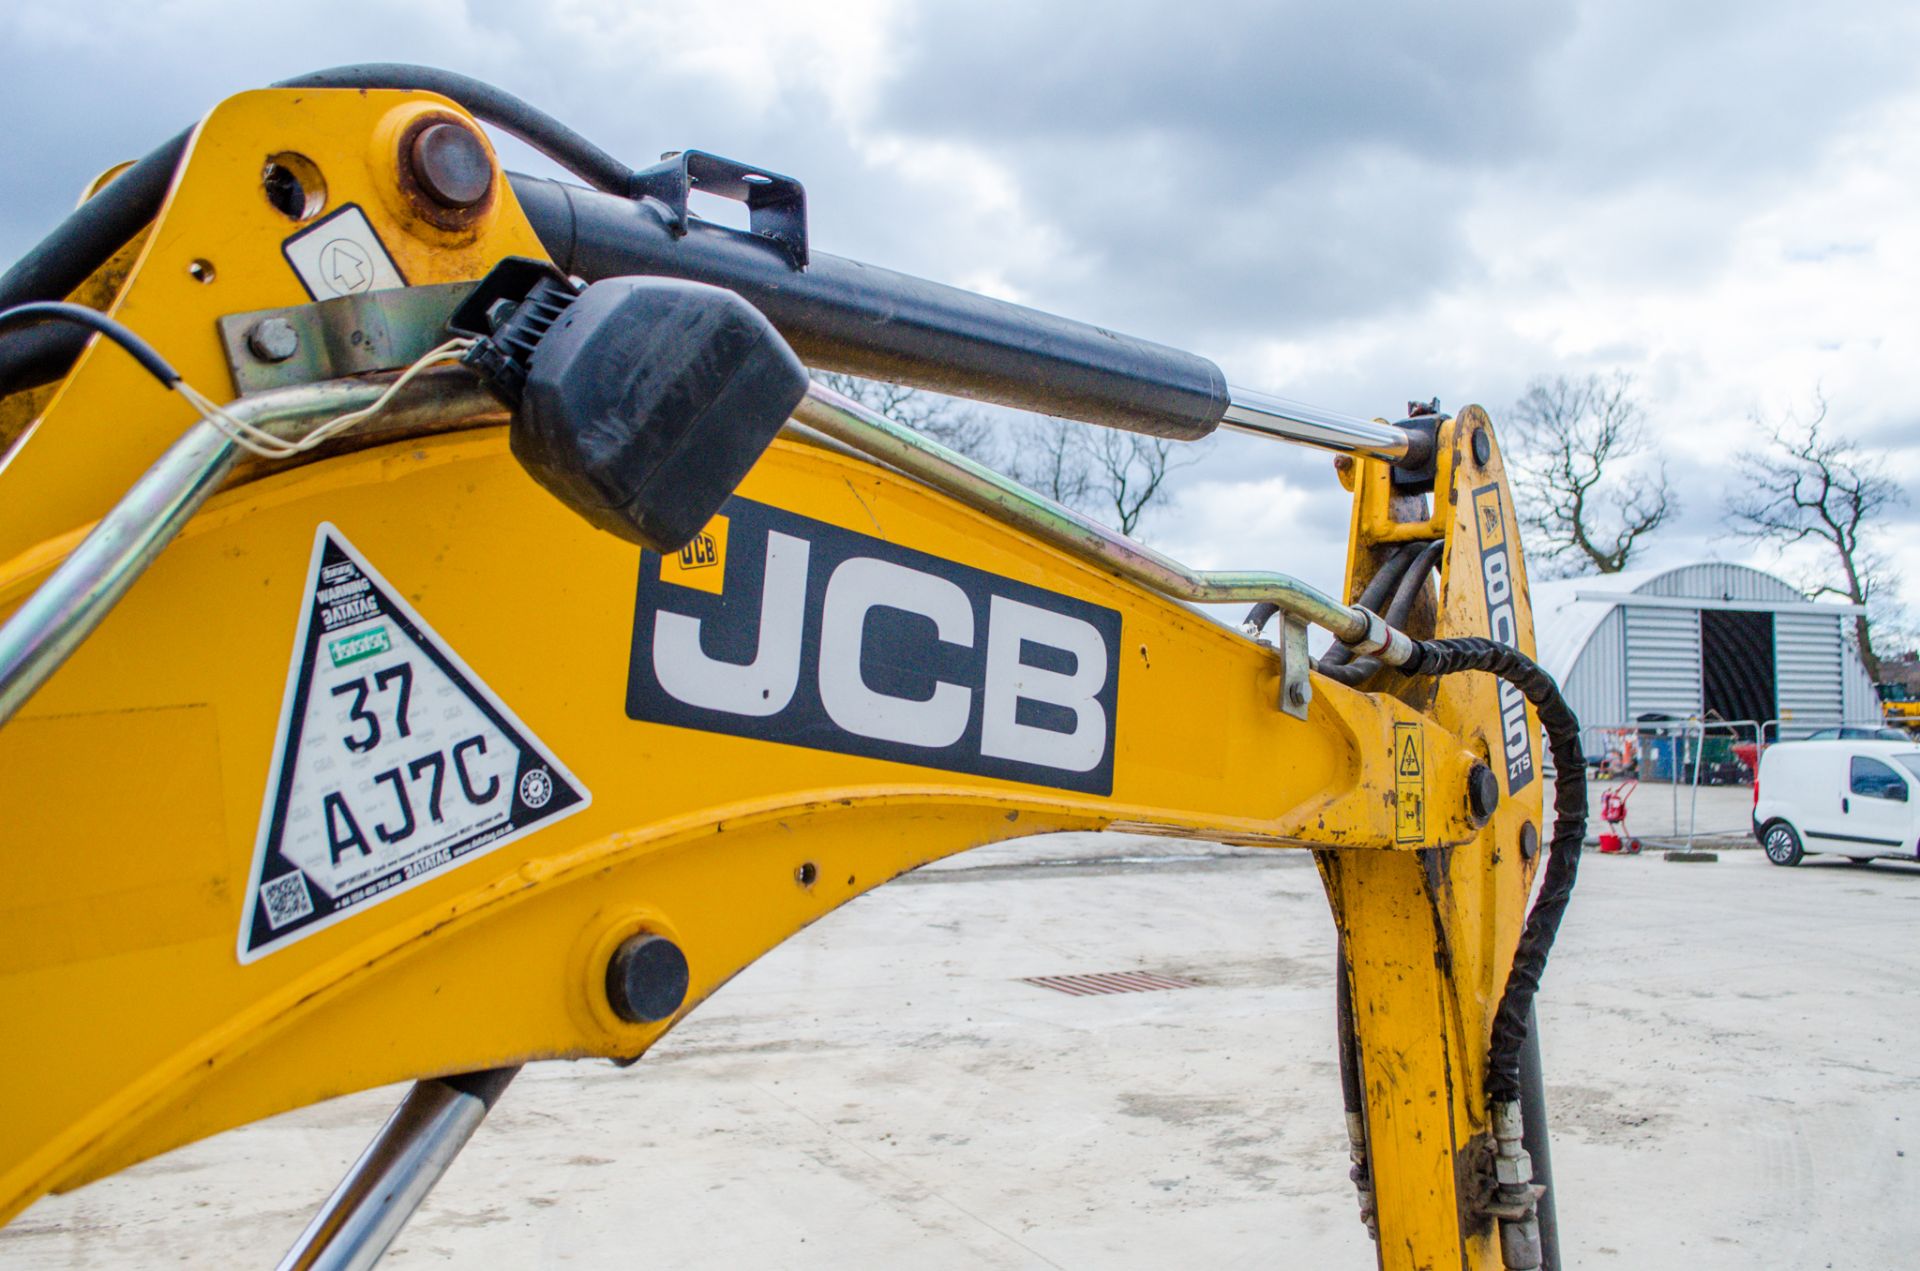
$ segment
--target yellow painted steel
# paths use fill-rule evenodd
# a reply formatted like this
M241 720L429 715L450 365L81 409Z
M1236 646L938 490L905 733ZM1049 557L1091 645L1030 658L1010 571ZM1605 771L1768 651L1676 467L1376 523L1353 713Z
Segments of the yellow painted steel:
M1503 800L1485 830L1469 844L1399 853L1321 852L1319 858L1351 974L1383 1267L1440 1266L1438 1251L1460 1247L1463 1266L1499 1266L1497 1232L1473 1211L1485 1181L1491 1129L1483 1091L1490 1024L1518 940L1542 831L1539 726L1522 701L1534 777L1509 796L1499 683L1488 676L1468 675L1400 686L1403 694L1500 775ZM1491 628L1487 556L1499 556L1515 635L1523 652L1533 654L1531 611L1509 489L1488 418L1472 406L1440 431L1440 480L1431 507L1392 493L1387 464L1364 460L1358 468L1349 561L1349 594L1355 594L1377 565L1379 544L1443 538L1442 582L1432 635L1485 635ZM1476 462L1470 442L1476 430L1487 435L1488 462Z
M219 401L235 393L215 325L221 315L306 303L311 298L281 252L284 239L350 205L361 209L409 285L477 279L503 255L545 255L504 181L487 213L466 231L448 233L412 214L397 194L397 156L380 142L423 109L470 118L443 99L419 93L264 90L240 94L215 107L197 129L155 229L140 247L129 280L106 310L149 341L189 382ZM20 554L97 519L195 418L191 408L105 340L96 340L35 423L27 428L0 465L0 562L16 561ZM269 156L291 152L309 159L324 178L325 205L300 220L289 219L268 201L261 178Z
M1539 824L1539 779L1476 829L1465 802L1470 765L1501 760L1503 736L1494 682L1478 675L1369 695L1317 677L1308 720L1279 711L1280 655L1188 610L1071 559L892 471L792 440L776 442L740 494L849 531L1118 610L1122 618L1113 793L1102 796L637 721L624 711L640 551L586 526L524 475L495 427L368 446L283 471L253 468L207 505L80 651L0 735L0 1009L11 1030L0 1103L0 1215L230 1125L381 1083L545 1058L641 1055L671 1024L625 1024L606 1002L605 961L628 934L670 935L692 966L688 1011L767 949L837 906L918 864L1026 833L1109 827L1316 850L1352 967L1384 1267L1497 1266L1497 1255L1468 1195L1486 1127L1481 1085L1490 1017L1517 937L1533 863L1520 853L1521 823ZM593 794L591 806L243 966L235 951L316 525L332 523ZM451 108L415 93L261 92L235 97L212 112L114 310L216 397L226 380L213 319L305 298L279 250L293 226L258 194L262 156L293 149L322 168L333 207L359 204L412 284L476 277L502 256L541 254L509 193L470 235L412 220L392 187L392 140L414 110ZM14 610L188 418L110 349L85 357L0 475L0 613ZM1361 585L1388 540L1445 536L1436 631L1484 634L1490 621L1473 491L1487 487L1512 528L1500 461L1474 463L1468 438L1486 417L1472 409L1445 427L1436 515L1415 525L1376 461L1358 465L1350 587ZM1531 631L1517 542L1509 554L1523 648ZM215 282L194 281L192 261L212 262Z

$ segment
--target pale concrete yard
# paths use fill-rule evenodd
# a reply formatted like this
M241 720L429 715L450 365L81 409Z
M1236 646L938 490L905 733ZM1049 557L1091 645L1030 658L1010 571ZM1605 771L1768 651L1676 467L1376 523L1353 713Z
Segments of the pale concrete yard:
M1314 871L1302 853L1254 855L1114 836L1066 836L985 850L879 891L813 928L739 978L638 1066L541 1065L522 1077L394 1249L386 1266L736 1268L1370 1268L1373 1253L1353 1211L1332 1049L1332 930ZM1712 864L1590 856L1541 1000L1567 1266L1645 1270L1920 1266L1920 866L1821 862L1780 870L1753 851L1728 851ZM271 1266L396 1098L386 1090L346 1099L196 1144L70 1196L44 1199L0 1233L0 1267ZM1022 982L1022 976L1141 969L1192 977L1204 988L1074 998Z

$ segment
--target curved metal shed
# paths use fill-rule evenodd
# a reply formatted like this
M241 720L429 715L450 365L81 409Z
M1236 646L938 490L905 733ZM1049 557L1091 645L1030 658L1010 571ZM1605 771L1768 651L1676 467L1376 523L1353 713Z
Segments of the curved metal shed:
M1542 582L1531 586L1539 661L1555 676L1584 726L1621 726L1653 714L1682 718L1716 713L1725 719L1779 719L1784 733L1879 717L1878 700L1855 643L1852 620L1859 606L1810 600L1791 583L1755 568L1724 562L1703 562L1662 569Z

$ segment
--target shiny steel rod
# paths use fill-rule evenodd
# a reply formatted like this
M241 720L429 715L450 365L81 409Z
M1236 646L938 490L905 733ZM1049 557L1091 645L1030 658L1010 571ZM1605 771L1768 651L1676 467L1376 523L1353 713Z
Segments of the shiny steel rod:
M1197 571L1045 497L969 459L816 383L810 386L794 417L799 423L839 443L893 466L985 513L1075 557L1174 599L1203 604L1272 602L1283 614L1326 628L1343 642L1374 651L1391 665L1400 665L1412 654L1410 639L1364 609L1347 605L1293 577L1268 571Z
M222 430L202 420L187 430L134 484L0 630L0 725L4 725L98 626L190 518L221 485L241 456L241 450ZM228 405L228 413L284 438L294 438L320 423L371 404L385 391L392 377L322 382L250 395ZM436 368L417 377L374 419L360 429L398 430L425 421L505 419L505 408L464 368Z
M1219 426L1242 433L1283 440L1333 452L1378 458L1396 462L1423 459L1427 439L1390 424L1350 416L1272 395L1235 387L1228 390L1231 400Z
M374 1266L476 1130L518 1070L517 1066L416 1083L277 1267L279 1271L366 1271Z

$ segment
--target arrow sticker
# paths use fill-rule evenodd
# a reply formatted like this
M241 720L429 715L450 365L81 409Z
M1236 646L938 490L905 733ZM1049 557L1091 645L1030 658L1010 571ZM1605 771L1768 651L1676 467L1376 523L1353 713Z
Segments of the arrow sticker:
M346 204L334 213L288 237L282 244L283 254L313 300L322 301L360 293L404 287L407 283L362 209L356 204Z

